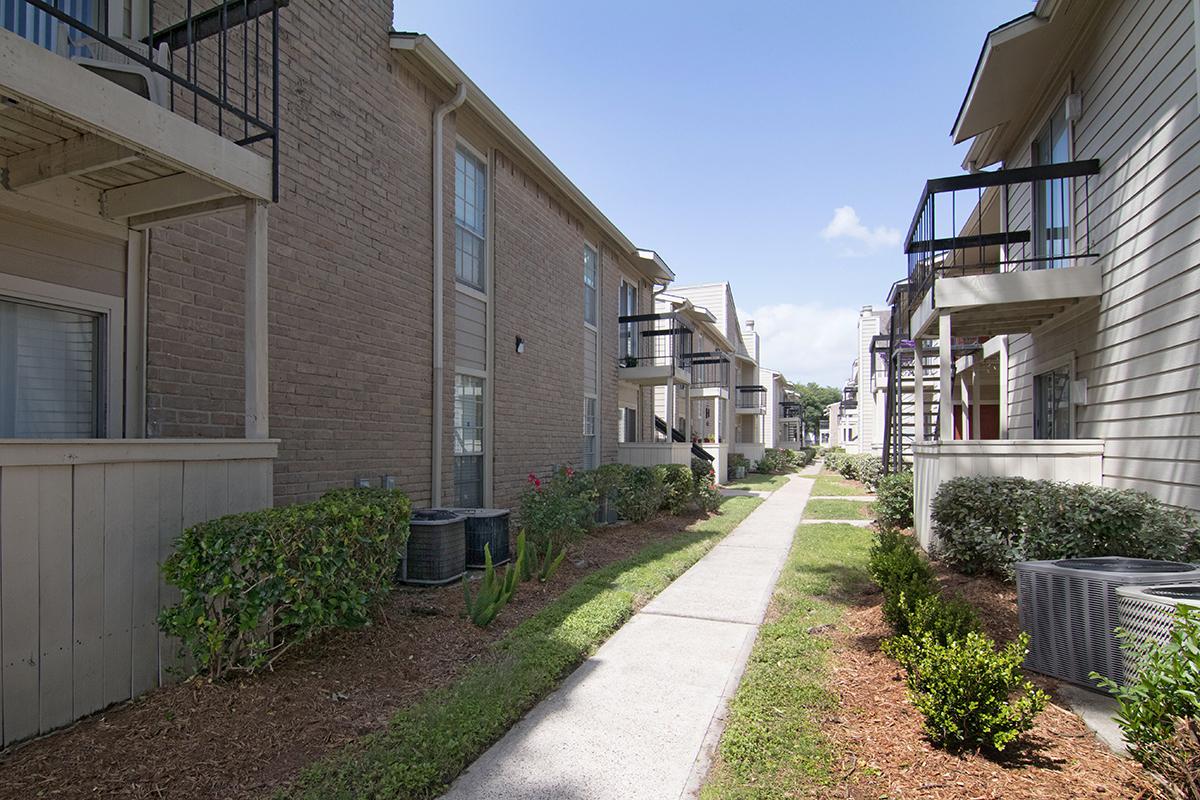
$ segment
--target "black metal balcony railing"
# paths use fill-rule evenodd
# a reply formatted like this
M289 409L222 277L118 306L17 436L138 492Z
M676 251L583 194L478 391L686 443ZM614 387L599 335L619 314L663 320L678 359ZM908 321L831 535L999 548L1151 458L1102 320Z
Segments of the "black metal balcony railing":
M802 419L802 405L797 401L782 401L780 404L781 407L780 418L786 420L798 420Z
M919 199L905 242L908 265L909 298L915 304L934 291L935 277L953 276L1069 266L1082 259L1092 258L1090 228L1090 176L1100 173L1100 162L1094 159L1005 170L988 171L928 180ZM931 294L931 301L936 308L936 298Z
M765 386L759 385L737 385L736 389L735 408L746 410L765 410L767 390Z
M679 315L672 313L649 313L619 316L619 366L624 367L657 366L677 366L686 368L686 356L692 349L693 331Z
M730 359L727 354L719 351L689 352L686 362L690 369L691 383L692 388L725 388L729 386L729 377Z
M268 149L273 168L273 193L278 200L279 150L279 11L291 0L176 0L166 3L151 0L117 11L116 0L3 0L0 4L0 26L110 78L239 145ZM144 8L144 19L134 19L135 10ZM122 20L114 31L112 20Z

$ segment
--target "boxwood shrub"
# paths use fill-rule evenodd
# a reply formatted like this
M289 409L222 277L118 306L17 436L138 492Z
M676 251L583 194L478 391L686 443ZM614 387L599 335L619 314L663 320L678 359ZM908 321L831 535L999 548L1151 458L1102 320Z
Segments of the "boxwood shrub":
M756 471L760 473L773 474L779 474L790 472L794 466L792 461L787 450L771 448L766 448L762 457L757 463Z
M942 483L932 505L933 528L940 556L954 567L969 574L988 573L1009 577L1014 561L1110 555L1188 561L1200 559L1200 540L1196 519L1188 513L1166 506L1146 493L1087 485L1008 477L966 477Z
M672 515L680 514L691 506L695 493L695 485L692 470L687 466L676 464L667 464L654 467L656 473L663 486L663 492L661 509Z
M162 566L165 579L180 590L180 601L160 613L160 626L166 634L177 637L198 666L215 679L236 671L249 672L268 666L295 644L323 630L367 624L373 605L389 592L408 537L411 505L401 492L378 489L349 489L330 492L314 502L222 517L187 528L176 543L175 552Z
M882 528L900 529L912 528L913 524L913 474L910 470L905 472L893 473L881 477L876 489L877 499L875 506L876 520Z
M618 509L621 517L634 522L643 522L649 520L662 508L667 491L660 474L654 468L641 466L629 467L618 496Z

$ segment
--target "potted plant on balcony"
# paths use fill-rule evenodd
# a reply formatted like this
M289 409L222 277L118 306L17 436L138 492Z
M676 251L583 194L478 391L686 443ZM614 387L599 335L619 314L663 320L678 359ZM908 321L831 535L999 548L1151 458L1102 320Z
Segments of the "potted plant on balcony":
M632 355L626 355L621 359L620 366L629 368L636 367L638 363L637 357Z

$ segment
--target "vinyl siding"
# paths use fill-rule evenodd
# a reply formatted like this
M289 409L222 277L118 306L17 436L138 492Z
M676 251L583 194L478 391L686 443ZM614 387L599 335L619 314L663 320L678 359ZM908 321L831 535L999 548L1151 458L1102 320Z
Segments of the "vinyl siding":
M122 240L109 239L72 230L50 222L21 219L7 212L0 212L0 272L117 297L124 297L127 243Z
M1010 438L1032 437L1032 376L1059 358L1073 355L1077 377L1088 380L1087 404L1076 407L1076 437L1106 439L1104 469L1106 485L1147 491L1172 504L1200 508L1200 305L1200 125L1197 119L1197 79L1192 0L1149 0L1137 3L1110 3L1090 40L1074 63L1075 90L1082 94L1083 109L1073 137L1075 159L1099 158L1102 173L1089 179L1090 197L1085 197L1082 180L1075 187L1075 219L1079 221L1090 206L1092 252L1098 253L1103 275L1103 294L1098 304L1084 305L1043 333L1012 338L1010 353ZM1026 195L1009 203L1014 227L1029 225L1029 203ZM1006 164L1013 167L1028 164L1030 139ZM1077 252L1085 252L1084 226L1076 225Z
M486 301L459 290L456 294L455 321L455 359L458 367L480 370L486 370Z

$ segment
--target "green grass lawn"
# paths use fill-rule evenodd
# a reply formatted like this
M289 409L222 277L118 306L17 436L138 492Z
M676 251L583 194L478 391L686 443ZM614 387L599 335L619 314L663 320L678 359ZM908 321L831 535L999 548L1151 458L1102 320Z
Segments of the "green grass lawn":
M788 475L772 475L756 473L748 473L746 477L724 485L724 488L739 490L762 491L774 491L780 488L788 482Z
M830 744L821 732L822 717L836 707L837 698L827 687L829 641L816 628L837 623L851 598L869 582L866 565L871 532L843 524L801 525L771 601L776 617L761 627L744 676L731 704L729 720L718 749L718 757L701 793L702 800L767 800L771 798L814 796L813 790L827 784L837 763Z
M816 499L809 501L805 508L804 515L805 519L838 520L856 520L873 518L873 502L857 500Z
M847 481L836 473L824 473L816 478L812 494L816 496L852 496L869 494L863 484Z
M491 656L466 669L461 678L446 687L431 691L415 704L394 714L386 730L368 735L305 770L297 784L276 797L313 800L349 800L353 798L433 798L624 623L647 600L657 594L702 557L763 501L754 497L725 498L718 515L695 523L684 532L646 547L633 557L595 572L563 593L557 600L498 641Z

